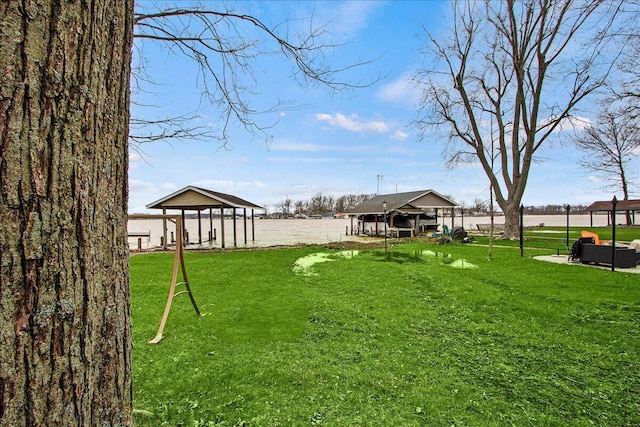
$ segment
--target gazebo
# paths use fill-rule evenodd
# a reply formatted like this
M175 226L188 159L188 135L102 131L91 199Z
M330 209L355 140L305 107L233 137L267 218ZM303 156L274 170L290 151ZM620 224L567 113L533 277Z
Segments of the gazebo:
M629 212L631 219L631 224L636 225L635 217L635 213L640 211L640 199L633 199L631 200L618 200L616 204L616 212ZM612 214L613 208L611 199L607 201L595 201L586 209L590 214L591 227L593 227L593 212L607 212L608 218L607 225L611 225Z
M421 190L417 191L379 195L367 200L351 209L344 212L352 217L351 229L353 234L353 218L357 216L359 224L358 228L360 233L378 235L380 231L379 226L384 226L386 220L390 228L391 233L399 237L409 237L414 236L421 232L432 231L437 231L439 214L440 211L450 210L453 228L454 209L458 206L453 200L432 190Z
M259 205L247 201L236 196L218 192L194 186L187 186L173 193L151 203L145 206L148 209L162 209L164 215L167 210L181 210L182 222L184 225L185 211L196 211L198 216L198 243L202 245L202 234L201 211L209 209L209 221L210 229L209 240L214 239L213 216L213 210L218 209L220 214L221 238L221 247L225 248L225 230L224 226L225 210L232 209L234 246L237 246L236 226L237 214L238 209L243 209L244 231L244 243L247 244L247 210L251 209L251 219L252 241L255 241L255 232L254 213L255 209L265 210ZM166 230L166 224L163 224L165 246L167 241Z

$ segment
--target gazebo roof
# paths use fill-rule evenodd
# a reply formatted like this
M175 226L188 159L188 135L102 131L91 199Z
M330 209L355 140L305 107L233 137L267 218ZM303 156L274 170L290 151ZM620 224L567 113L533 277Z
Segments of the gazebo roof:
M454 201L432 190L420 190L418 191L379 195L365 201L353 208L344 212L348 214L380 214L384 213L383 202L387 202L387 212L393 211L419 213L426 209L441 208L452 208L458 206Z
M640 199L633 199L631 200L618 200L616 206L616 211L636 211L640 210ZM587 206L587 211L592 212L609 212L613 209L611 200L606 201L596 201L592 203L588 208Z
M190 210L201 210L211 208L234 208L263 209L263 207L240 198L236 196L222 193L194 186L187 186L173 193L151 203L145 206L148 209L167 209Z

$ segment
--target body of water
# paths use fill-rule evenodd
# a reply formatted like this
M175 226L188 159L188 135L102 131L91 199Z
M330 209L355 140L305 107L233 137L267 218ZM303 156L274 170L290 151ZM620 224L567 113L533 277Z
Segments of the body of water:
M351 220L347 218L339 219L324 218L320 219L254 219L255 230L252 230L252 220L246 219L246 245L245 241L245 221L241 218L235 221L235 240L234 236L234 221L226 218L224 222L225 247L263 247L281 245L310 244L321 244L344 241L371 241L371 238L351 235ZM129 244L132 249L137 248L139 238L143 249L161 246L163 222L161 219L135 219L128 222L128 232L137 236L129 236ZM220 218L214 218L211 225L209 218L202 218L200 232L204 247L220 248L222 244L222 226ZM566 226L566 215L533 215L524 217L524 226L537 226L543 224L547 226ZM466 230L476 230L476 224L489 224L490 217L455 217L452 224L451 218L440 218L439 222L450 227L463 225ZM198 219L186 218L186 225L190 244L198 244ZM588 228L591 224L591 217L587 215L571 215L569 225ZM607 226L607 215L593 215L593 226ZM171 232L175 233L175 225L171 222L167 222L167 237L171 240ZM212 225L216 241L207 242ZM496 217L495 221L498 225L504 222L504 217ZM358 224L354 218L354 227ZM255 234L255 240L251 239Z

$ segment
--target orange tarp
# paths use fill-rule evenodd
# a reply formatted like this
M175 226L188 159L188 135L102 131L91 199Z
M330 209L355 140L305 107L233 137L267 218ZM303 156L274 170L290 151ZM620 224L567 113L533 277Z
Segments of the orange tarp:
M583 230L581 232L581 237L591 237L593 238L596 245L600 245L601 243L597 234L589 231Z

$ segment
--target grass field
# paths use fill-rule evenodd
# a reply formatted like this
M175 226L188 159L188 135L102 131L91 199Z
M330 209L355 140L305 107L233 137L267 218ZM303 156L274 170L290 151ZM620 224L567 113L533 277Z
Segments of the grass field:
M135 421L137 426L493 426L513 425L640 426L640 275L548 263L532 259L533 255L553 253L567 244L550 237L528 240L524 258L516 247L495 247L492 261L488 261L484 238L470 245L414 242L390 246L388 258L382 249L341 252L319 247L185 254L191 286L204 317L197 319L186 295L175 298L164 339L157 345L146 344L155 335L167 296L173 257L172 253L132 256L131 275L134 353ZM638 229L618 238L632 240Z

